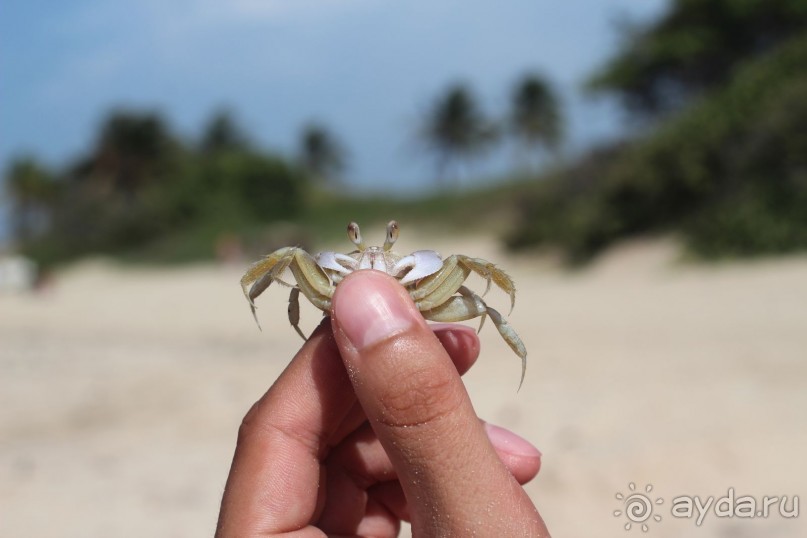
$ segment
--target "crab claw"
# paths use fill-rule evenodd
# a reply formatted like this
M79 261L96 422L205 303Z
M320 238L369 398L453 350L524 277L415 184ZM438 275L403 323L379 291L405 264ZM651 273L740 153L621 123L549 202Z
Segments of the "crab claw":
M409 268L409 271L400 279L400 284L404 285L426 277L439 271L443 265L443 260L438 252L431 250L419 250L401 259L392 269L391 275L397 276Z
M343 274L347 274L351 272L355 269L356 263L354 259L348 256L331 251L326 251L318 253L315 257L315 260L318 265L323 268L333 270Z

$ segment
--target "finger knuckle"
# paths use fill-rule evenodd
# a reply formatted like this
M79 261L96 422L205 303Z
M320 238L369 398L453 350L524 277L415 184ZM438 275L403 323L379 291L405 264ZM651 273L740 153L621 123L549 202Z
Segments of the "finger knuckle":
M398 428L416 426L432 423L454 412L462 401L451 372L441 368L422 367L408 371L397 380L389 385L379 396L380 408L379 421L389 426Z
M238 429L238 442L239 444L255 436L258 431L262 431L264 429L258 420L259 410L262 402L260 400L253 404L252 406L243 418Z

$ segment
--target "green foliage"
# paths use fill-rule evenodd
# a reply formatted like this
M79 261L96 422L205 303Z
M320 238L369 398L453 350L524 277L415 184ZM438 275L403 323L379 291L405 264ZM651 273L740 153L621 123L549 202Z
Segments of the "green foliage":
M38 205L43 225L39 235L17 234L17 241L24 250L44 265L50 265L91 253L120 254L147 247L153 243L164 243L169 236L206 237L211 240L202 255L213 256L215 235L297 216L302 208L305 183L301 174L284 160L250 149L234 124L224 115L213 119L199 151L189 149L171 133L161 118L155 114L125 111L113 113L102 126L96 146L88 156L60 174L59 180L49 182L59 188L49 188L48 203ZM34 165L12 167L8 175L17 204L30 199L37 190L22 187L32 183ZM205 230L201 234L190 230Z
M346 152L343 146L335 135L323 125L316 123L311 123L304 128L301 134L298 152L298 158L304 170L309 174L310 178L318 182L324 182L338 177L344 170L346 166Z
M792 39L774 52L744 65L729 85L661 126L655 133L611 155L587 183L571 180L572 188L562 185L565 178L555 180L556 185L524 206L521 230L508 239L513 248L535 244L555 244L563 247L573 260L589 257L614 240L635 234L681 229L691 248L702 256L741 255L807 248L806 220L807 210L807 75L807 36Z
M749 256L763 254L775 254L807 249L807 196L801 195L800 199L782 198L764 189L751 188L747 191L740 192L697 214L685 226L691 252L705 258L714 258L730 256Z
M101 127L100 134L95 147L87 162L84 177L74 177L74 181L85 181L94 183L100 187L130 199L136 198L139 191L149 186L154 182L161 181L171 172L178 154L180 144L170 132L161 117L155 113L141 113L125 110L113 112Z
M438 177L442 182L447 178L449 166L479 156L496 138L496 130L494 124L485 117L473 93L466 86L458 84L451 87L435 101L431 109L425 117L420 136L424 144L436 156Z
M298 213L302 204L301 196L302 176L284 161L278 158L247 151L225 151L200 159L189 173L176 196L176 201L190 203L191 214L199 218L205 217L221 219L222 217L247 222L263 222L290 218Z
M523 182L511 182L463 192L440 192L427 196L408 199L400 199L378 196L368 197L348 196L322 191L314 191L303 215L299 220L301 226L320 241L341 243L346 240L345 227L351 220L360 223L363 230L377 230L381 239L386 222L392 219L398 220L402 226L408 228L416 226L420 229L431 229L450 234L486 233L495 235L503 233L513 225L513 205L526 194L535 190L535 184Z
M724 85L732 76L737 66L748 59L768 52L786 40L807 30L807 0L674 0L668 12L656 22L645 28L628 30L621 52L590 80L590 86L593 90L615 92L636 112L653 113L677 108L704 90Z
M58 192L58 186L53 180L52 174L44 166L31 156L24 156L13 161L6 173L6 188L14 201L12 209L12 227L16 236L29 240L41 231L44 226L44 216L53 204Z
M244 151L250 149L249 137L241 130L230 111L222 110L215 113L208 123L204 130L200 144L200 152L208 154L223 151Z
M525 192L519 199L517 206L518 222L505 237L505 243L509 248L517 250L539 246L560 247L565 253L568 260L573 263L585 261L608 244L615 233L616 224L601 201L597 180L626 151L622 145L615 145L594 150L582 159L553 176L537 181L538 189L532 192Z
M537 146L544 146L551 150L556 149L562 138L562 119L560 113L560 104L548 81L535 74L528 74L521 79L514 89L511 102L510 124L514 133L521 141L525 147L530 148Z

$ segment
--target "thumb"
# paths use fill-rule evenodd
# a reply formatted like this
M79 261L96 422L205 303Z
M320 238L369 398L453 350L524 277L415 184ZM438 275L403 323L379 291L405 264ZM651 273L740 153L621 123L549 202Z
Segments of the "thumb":
M392 277L377 271L357 271L345 278L337 287L333 300L333 325L336 341L358 398L376 434L394 466L409 504L414 534L419 535L488 535L509 536L544 535L545 527L530 500L500 461L475 413L455 366L403 287Z

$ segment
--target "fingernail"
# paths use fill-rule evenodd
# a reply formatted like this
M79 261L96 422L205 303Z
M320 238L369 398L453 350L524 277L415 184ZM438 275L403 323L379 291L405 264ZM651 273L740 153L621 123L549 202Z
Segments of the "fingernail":
M526 440L510 431L506 429L485 422L484 425L486 432L492 444L500 450L518 456L536 457L541 457L542 453L534 446Z
M357 350L361 350L408 329L415 324L414 307L408 297L403 295L399 286L387 276L377 271L360 271L345 279L338 287L334 299L334 315L341 330Z

